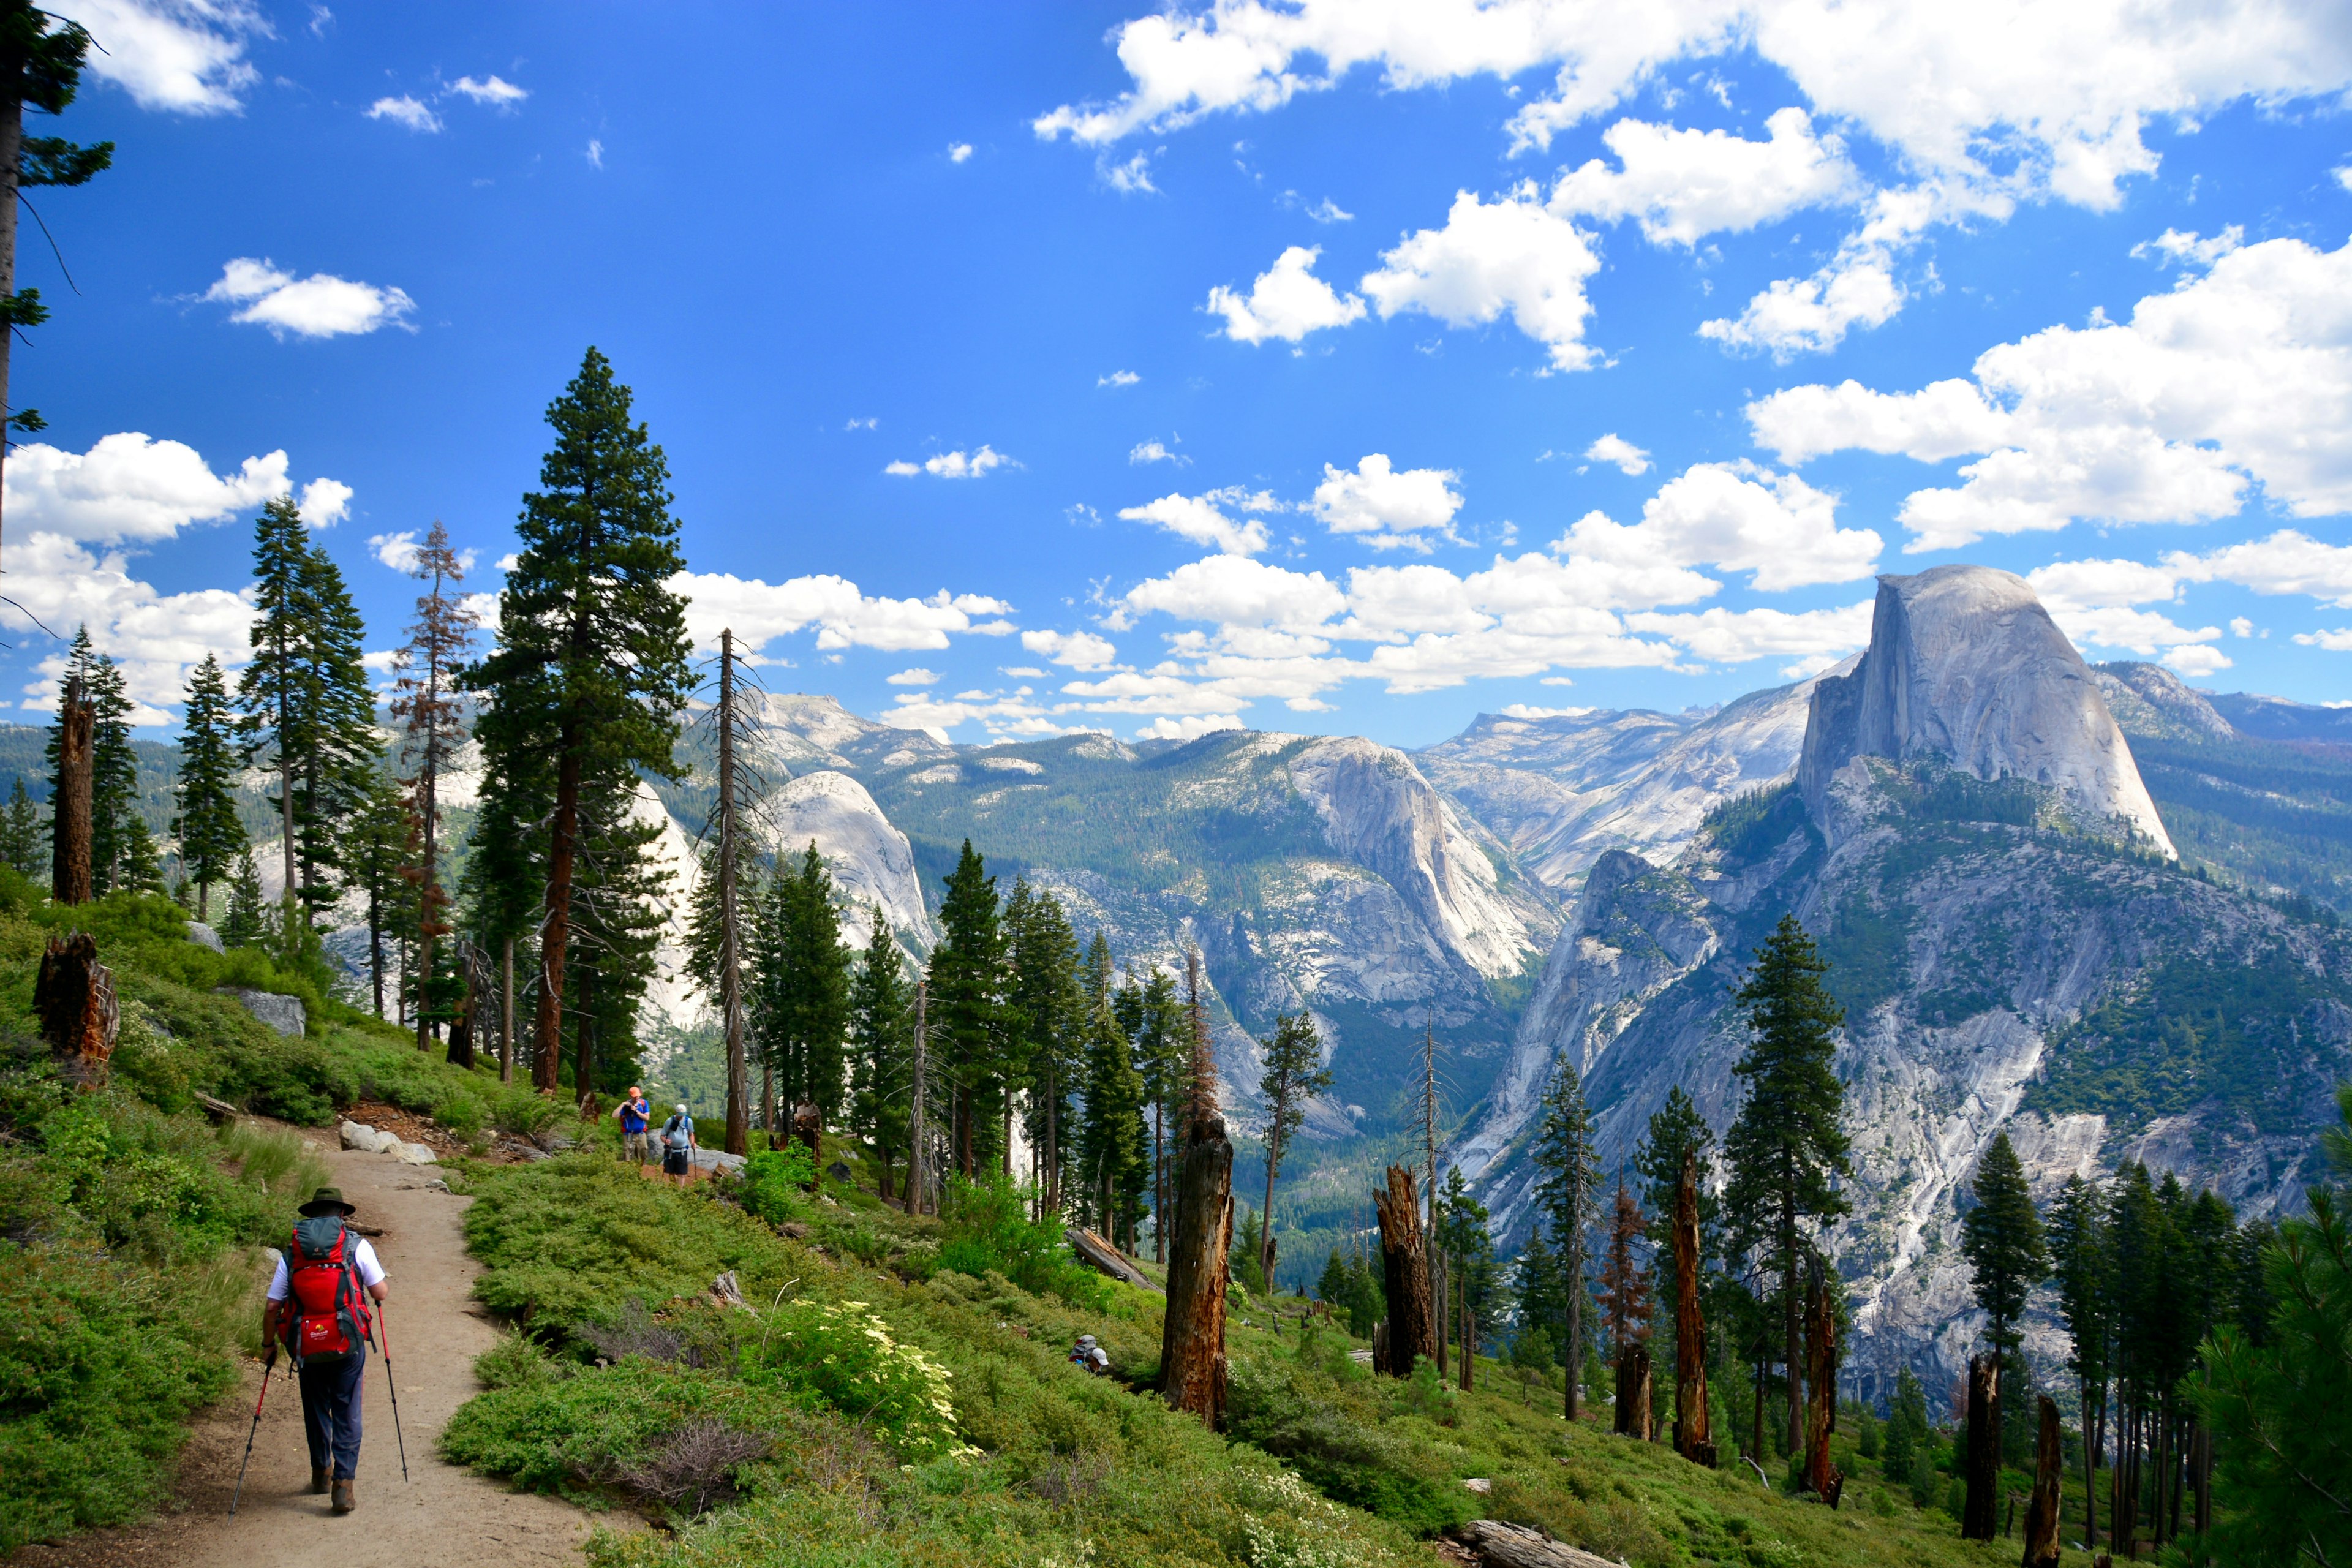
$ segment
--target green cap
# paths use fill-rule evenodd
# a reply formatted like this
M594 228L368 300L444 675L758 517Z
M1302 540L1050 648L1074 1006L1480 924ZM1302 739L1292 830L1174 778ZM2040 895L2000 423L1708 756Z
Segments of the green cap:
M316 1190L311 1200L299 1207L298 1212L306 1216L315 1216L331 1211L339 1211L346 1216L355 1213L355 1207L344 1199L340 1188L332 1186L321 1186Z

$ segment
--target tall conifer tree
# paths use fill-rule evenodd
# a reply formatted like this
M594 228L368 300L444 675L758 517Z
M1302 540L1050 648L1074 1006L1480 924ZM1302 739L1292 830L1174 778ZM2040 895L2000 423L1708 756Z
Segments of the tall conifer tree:
M1130 1038L1118 1018L1111 985L1111 955L1107 938L1099 930L1092 942L1085 968L1086 1104L1082 1156L1089 1203L1106 1237L1134 1250L1132 1195L1140 1190L1143 1174L1142 1081L1133 1064Z
M235 802L239 771L225 676L215 656L208 652L192 673L185 704L175 803L178 810L170 826L178 841L184 877L195 887L197 920L210 921L210 890L234 876L236 859L249 842Z
M1320 1040L1311 1013L1303 1009L1296 1015L1278 1015L1274 1035L1261 1039L1265 1066L1260 1089L1268 1111L1265 1131L1266 1186L1261 1271L1271 1289L1275 1282L1274 1198L1278 1168L1293 1137L1304 1124L1308 1105L1330 1088L1333 1076L1323 1061ZM1433 1215L1438 1196L1432 1194Z
M1843 1012L1821 984L1828 966L1794 915L1783 915L1736 998L1746 1009L1751 1041L1734 1070L1747 1092L1724 1145L1730 1175L1723 1201L1742 1250L1762 1250L1778 1281L1788 1389L1789 1450L1802 1452L1804 1438L1799 1385L1802 1365L1799 1324L1806 1267L1816 1229L1851 1211L1836 1183L1851 1174L1848 1138L1843 1126L1843 1088L1831 1066Z
M1541 1174L1536 1193L1537 1210L1549 1235L1548 1255L1558 1276L1550 1299L1559 1309L1561 1353L1566 1369L1565 1415L1572 1423L1577 1416L1585 1345L1584 1307L1588 1292L1589 1230L1597 1213L1600 1175L1591 1116L1575 1064L1562 1058L1541 1106L1532 1157Z
M1988 1317L1987 1336L1996 1357L1993 1413L1996 1430L2021 1337L2021 1321L2032 1289L2048 1274L2048 1259L2041 1220L2033 1206L2021 1165L2005 1131L1997 1135L1980 1161L1973 1184L1974 1205L1963 1217L1961 1251L1971 1267L1976 1301Z
M26 788L21 773L14 779L5 817L0 817L0 859L28 879L38 878L45 872L43 838L45 825Z
M878 904L869 911L869 942L853 976L850 994L851 1129L872 1143L880 1167L880 1191L885 1198L892 1195L891 1173L896 1158L908 1151L912 1079L912 992L898 946Z
M1034 893L1024 879L1017 879L1013 895L1005 903L1003 921L1009 968L1006 1000L1009 1028L1019 1037L1015 1051L1024 1075L1025 1130L1037 1160L1039 1201L1045 1215L1059 1215L1065 1205L1064 1179L1077 1152L1079 1141L1072 1110L1075 1094L1086 1076L1086 1054L1093 1022L1088 991L1082 985L1077 942L1062 904L1050 893Z
M683 603L669 584L683 569L664 455L631 416L631 394L614 380L609 362L592 347L578 374L547 412L557 440L542 462L540 489L526 495L517 531L521 547L502 590L497 648L465 675L467 685L489 697L476 727L488 769L514 782L543 773L550 802L535 1024L535 1078L543 1089L556 1086L584 800L602 778L677 775L673 751L689 678Z
M929 1027L933 1058L950 1092L949 1154L954 1169L968 1179L1001 1158L999 1128L1005 1093L1003 1039L1008 1015L1003 1002L1003 942L995 881L967 838L954 869L947 878L939 918L944 938L929 957Z
M834 883L813 840L794 865L785 860L770 884L755 933L752 1030L764 1068L772 1072L785 1108L812 1103L828 1124L839 1117L845 1090L845 1044L850 1020L850 951L842 944Z
M391 715L404 725L402 752L407 769L409 809L417 826L419 853L415 867L415 910L420 971L435 973L436 942L452 930L446 912L450 900L440 877L440 780L467 736L454 675L472 652L478 617L457 588L466 574L442 523L436 519L409 571L428 587L417 599L409 641L394 655L396 683ZM418 1008L416 1047L425 1048L436 1008Z

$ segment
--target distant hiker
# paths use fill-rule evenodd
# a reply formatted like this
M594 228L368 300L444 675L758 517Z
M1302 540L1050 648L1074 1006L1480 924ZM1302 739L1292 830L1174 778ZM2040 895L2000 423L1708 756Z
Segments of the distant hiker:
M1109 1373L1109 1358L1093 1335L1082 1335L1077 1340L1068 1358L1071 1363L1081 1368L1091 1375L1105 1376Z
M677 1176L682 1188L690 1184L693 1167L693 1155L697 1146L694 1122L686 1105L678 1104L662 1130L664 1174Z
M649 1136L650 1107L640 1087L632 1085L628 1090L627 1097L614 1112L622 1131L622 1160L642 1166L652 1162Z
M295 1361L299 1384L311 1464L310 1493L326 1494L331 1483L333 1513L347 1514L355 1508L354 1481L362 1438L362 1378L373 1322L370 1303L384 1301L388 1293L384 1273L370 1243L350 1229L344 1221L356 1211L335 1187L321 1187L300 1207L289 1247L278 1264L268 1291L263 1327L272 1366L281 1340Z

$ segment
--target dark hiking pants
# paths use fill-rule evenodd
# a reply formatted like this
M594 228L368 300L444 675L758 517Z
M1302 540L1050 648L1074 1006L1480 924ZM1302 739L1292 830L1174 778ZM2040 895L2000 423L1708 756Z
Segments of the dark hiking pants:
M362 1440L362 1380L367 1357L363 1347L341 1361L308 1363L300 1369L299 1382L311 1467L315 1469L330 1469L336 1479L354 1479Z

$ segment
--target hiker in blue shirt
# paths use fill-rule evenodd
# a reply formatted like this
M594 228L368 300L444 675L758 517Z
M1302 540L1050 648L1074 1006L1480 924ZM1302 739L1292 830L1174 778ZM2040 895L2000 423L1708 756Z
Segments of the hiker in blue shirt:
M620 1122L622 1134L622 1160L642 1166L652 1162L651 1142L648 1133L650 1120L650 1106L639 1086L632 1085L628 1090L627 1097L614 1113Z
M676 1176L682 1189L692 1181L694 1152L697 1147L694 1121L686 1105L680 1103L663 1127L661 1136L664 1154L663 1168L665 1174Z

